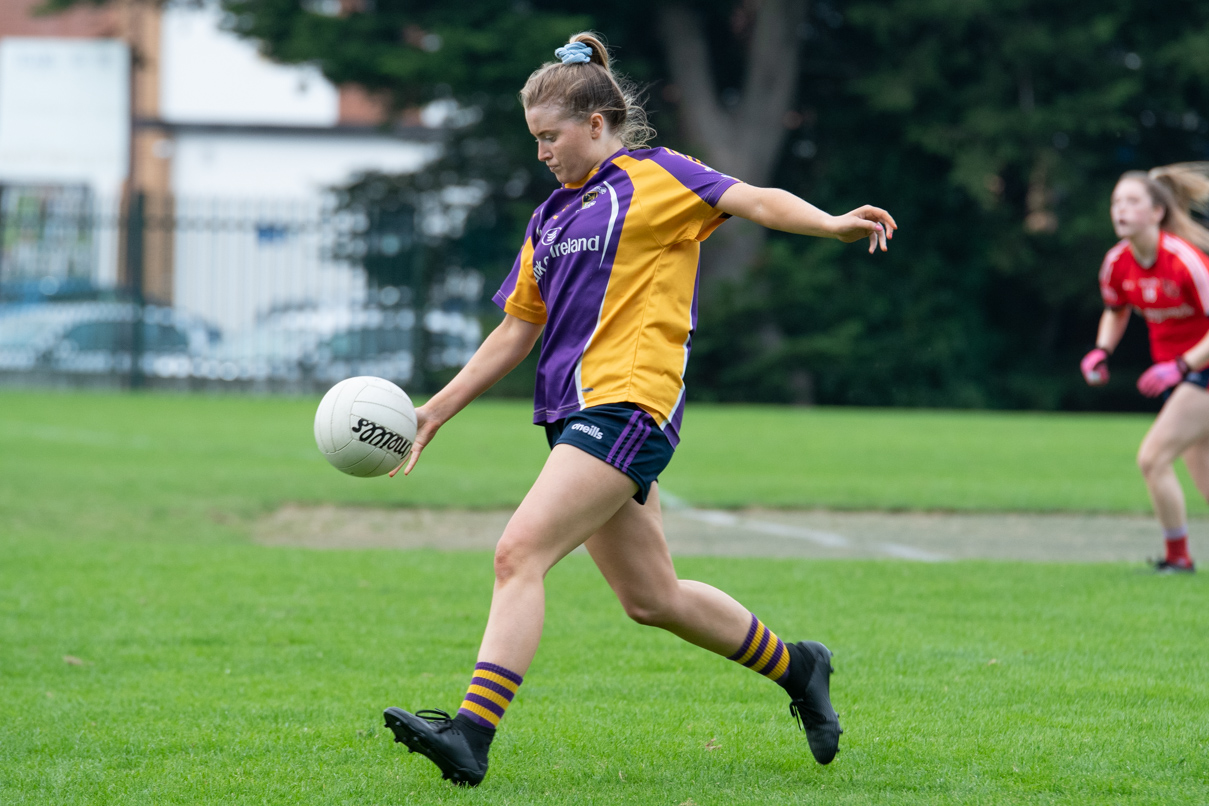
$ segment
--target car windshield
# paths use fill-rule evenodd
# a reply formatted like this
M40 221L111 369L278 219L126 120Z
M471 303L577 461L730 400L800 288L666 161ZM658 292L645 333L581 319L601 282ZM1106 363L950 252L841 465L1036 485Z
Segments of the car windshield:
M211 352L212 357L231 360L248 359L294 359L315 346L318 340L317 334L308 331L289 329L267 329L263 328L235 334L215 346Z
M0 349L26 349L36 345L50 336L61 327L61 320L57 317L48 316L39 311L30 311L0 317Z
M333 358L339 360L352 360L409 351L412 349L412 334L410 330L379 328L366 328L347 331L333 336L326 344Z

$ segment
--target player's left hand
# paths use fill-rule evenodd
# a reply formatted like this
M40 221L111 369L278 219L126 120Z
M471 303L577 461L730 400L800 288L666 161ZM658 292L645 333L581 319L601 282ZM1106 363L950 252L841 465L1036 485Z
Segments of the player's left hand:
M879 246L883 252L888 250L888 240L892 238L897 225L892 217L887 211L869 205L865 205L846 214L836 217L833 223L833 235L844 243L851 243L865 237L869 238L869 253L873 254Z
M1182 357L1174 360L1157 363L1144 372L1137 382L1137 387L1142 394L1148 397L1156 397L1180 383L1189 372L1189 367Z

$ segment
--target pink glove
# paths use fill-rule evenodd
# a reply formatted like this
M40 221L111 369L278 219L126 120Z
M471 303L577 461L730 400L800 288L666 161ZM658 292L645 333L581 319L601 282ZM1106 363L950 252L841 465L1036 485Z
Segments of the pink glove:
M1098 386L1106 384L1109 378L1107 363L1109 355L1104 349L1097 347L1086 354L1080 365L1081 372L1089 386Z
M1182 357L1173 360L1157 363L1144 372L1137 382L1137 387L1141 393L1148 397L1156 397L1181 382L1189 371L1189 367Z

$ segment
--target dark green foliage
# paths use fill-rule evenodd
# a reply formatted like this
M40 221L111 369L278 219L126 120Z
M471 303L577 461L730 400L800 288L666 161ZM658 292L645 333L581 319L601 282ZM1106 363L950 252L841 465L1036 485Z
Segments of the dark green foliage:
M1208 58L1197 46L1209 32L1209 9L1177 3L950 2L816 4L802 90L804 129L782 165L781 184L835 213L866 201L891 209L902 228L890 253L872 259L859 248L777 238L747 285L705 314L693 371L693 391L724 399L792 400L806 389L821 403L1059 408L1146 408L1150 405L1132 390L1132 381L1148 361L1143 324L1137 320L1113 363L1114 382L1106 391L1088 391L1077 372L1077 360L1092 342L1100 307L1095 278L1101 258L1115 240L1108 221L1108 195L1122 171L1209 157L1208 125L1194 110L1204 107Z

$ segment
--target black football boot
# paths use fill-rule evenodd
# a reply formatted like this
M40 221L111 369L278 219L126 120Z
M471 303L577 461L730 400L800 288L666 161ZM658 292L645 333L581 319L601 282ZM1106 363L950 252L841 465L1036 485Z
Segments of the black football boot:
M829 698L829 678L833 670L831 663L832 654L821 642L809 641L785 645L790 657L789 675L781 684L791 696L790 712L806 734L809 746L816 761L823 766L831 762L838 751L839 737L843 732Z
M395 741L405 744L411 752L417 752L428 758L441 770L443 778L457 785L476 786L484 779L488 768L487 754L494 732L463 718L452 718L443 710L421 710L413 714L392 706L384 711L385 725L394 732Z

